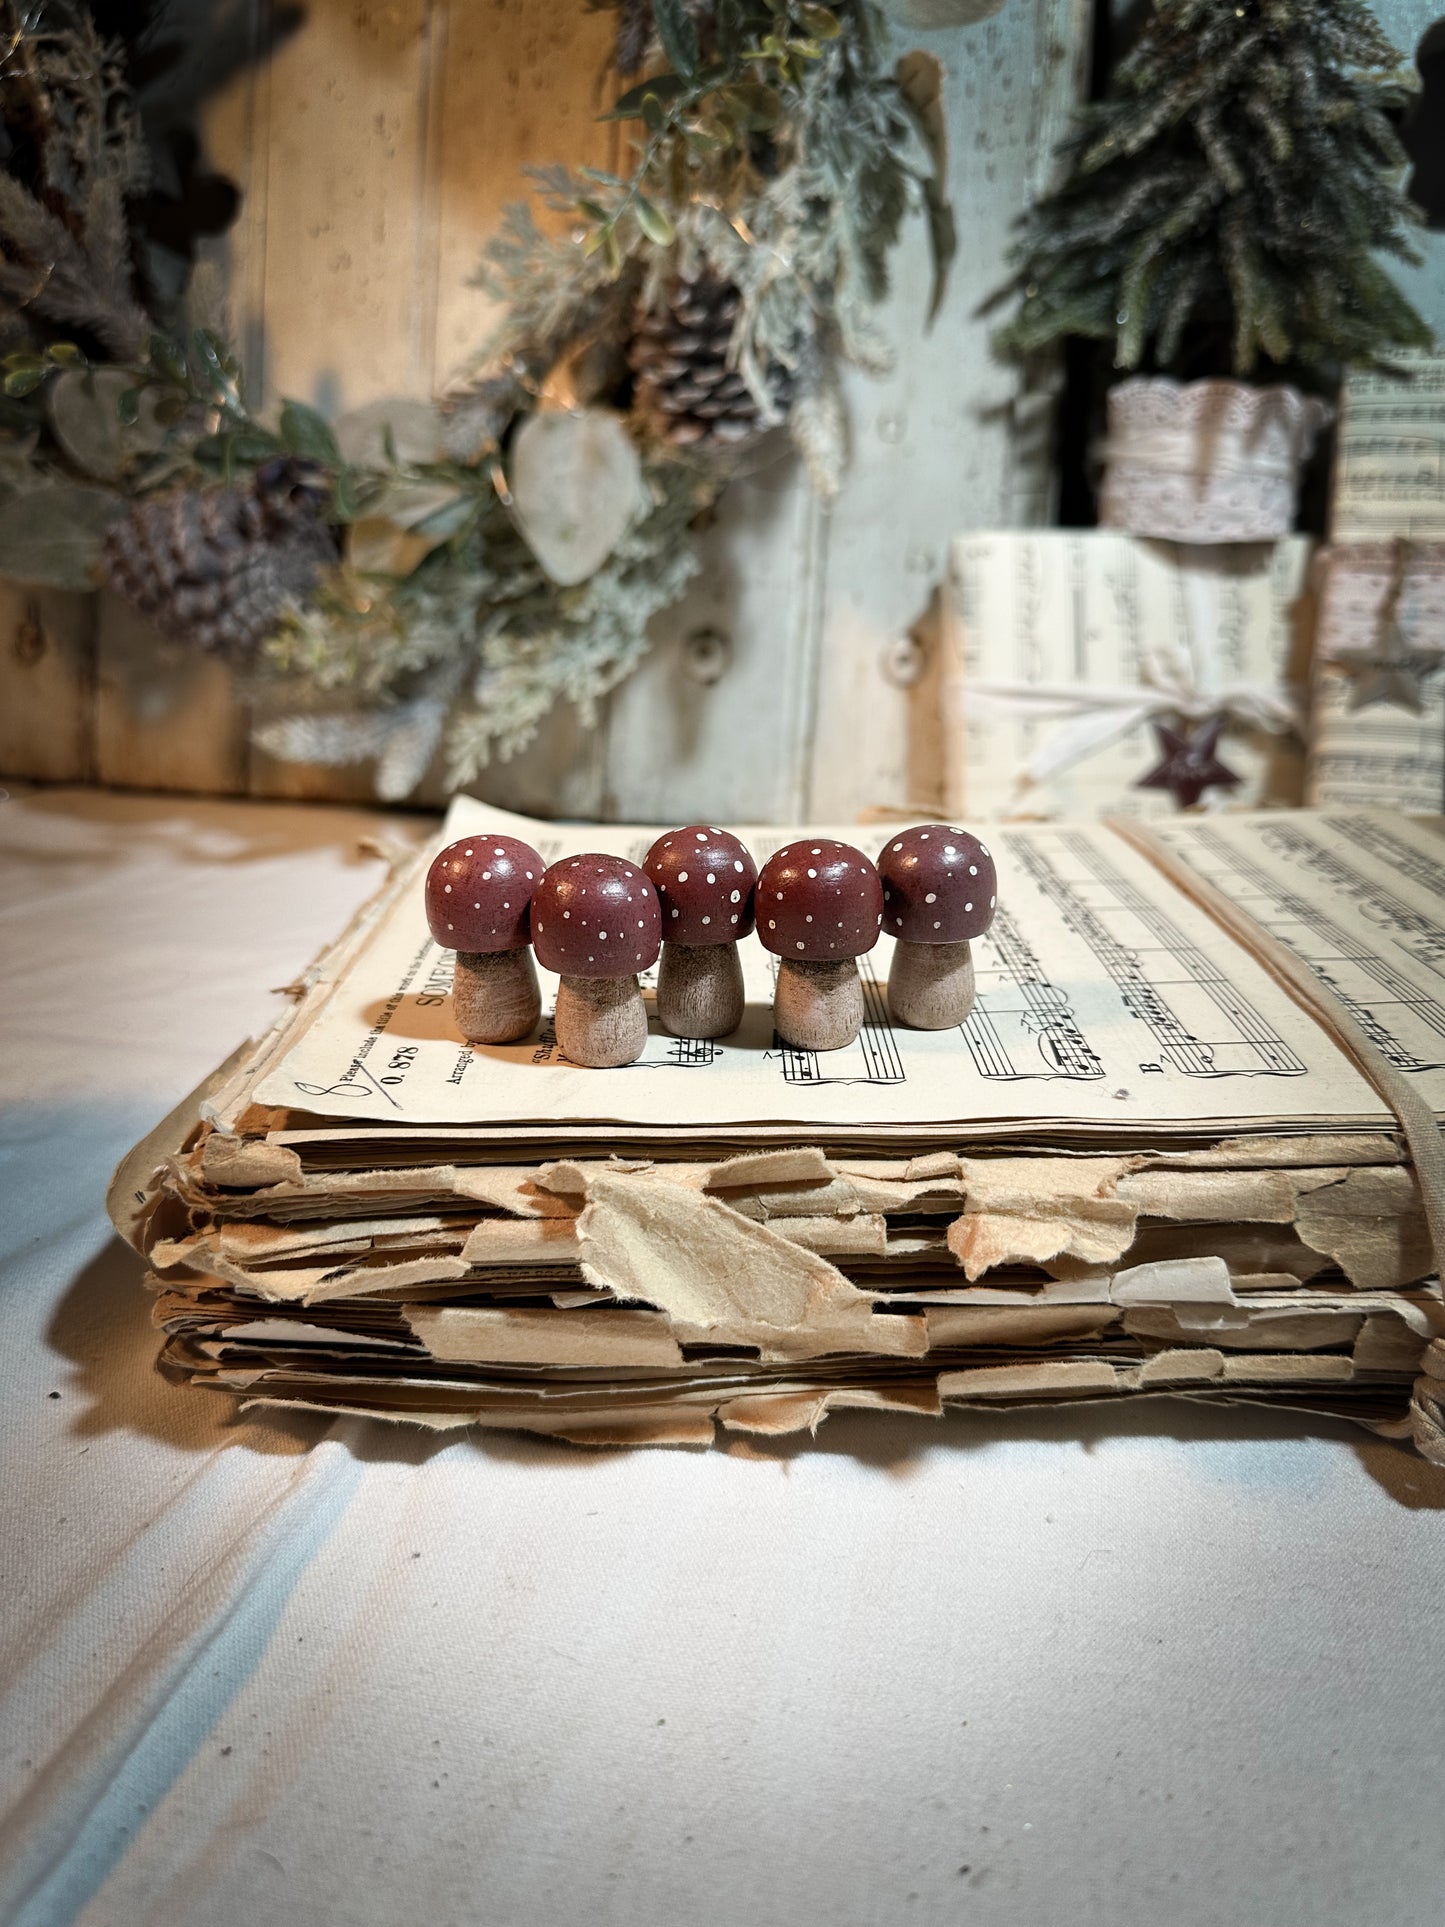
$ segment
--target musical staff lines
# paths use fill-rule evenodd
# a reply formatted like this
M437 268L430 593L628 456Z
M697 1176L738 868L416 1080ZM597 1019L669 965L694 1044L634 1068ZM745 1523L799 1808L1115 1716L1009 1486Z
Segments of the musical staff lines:
M1212 829L1194 826L1182 848L1188 862L1293 952L1346 1008L1387 1060L1404 1072L1445 1069L1445 1010L1437 999L1315 903L1300 895Z
M674 1038L669 1041L666 1056L668 1062L684 1067L703 1066L713 1063L719 1054L717 1045L711 1040L684 1038Z
M1234 1075L1301 1075L1306 1067L1267 1020L1184 930L1083 835L1061 832L1055 845L1060 861L1046 854L1041 842L1020 838L1012 844L1015 858L1058 909L1065 923L1088 945L1122 994L1126 1008L1150 1030L1160 1053L1158 1064L1140 1064L1143 1071L1169 1069L1187 1077L1212 1078Z
M979 1075L992 1080L1102 1078L1103 1063L1084 1037L1066 993L1047 978L1037 955L1007 907L1000 904L988 937L975 947L979 980L977 1000L962 1030Z
M1335 889L1358 904L1372 925L1388 934L1399 947L1436 975L1445 978L1445 925L1400 897L1375 875L1366 874L1295 826L1281 822L1262 831L1262 841L1277 854L1300 864L1333 885ZM1385 838L1372 837L1369 819L1360 818L1340 827L1346 835L1359 842L1390 870L1405 872L1408 858L1416 857L1417 880L1434 893L1442 894L1442 872L1430 859L1385 833ZM1385 840L1395 847L1387 853L1382 845Z

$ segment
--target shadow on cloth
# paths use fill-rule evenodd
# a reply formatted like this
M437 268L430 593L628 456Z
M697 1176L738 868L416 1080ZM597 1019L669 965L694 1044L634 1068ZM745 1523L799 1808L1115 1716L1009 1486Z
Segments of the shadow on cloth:
M231 1443L259 1453L295 1456L325 1435L327 1420L314 1414L268 1414L261 1423L226 1398L170 1382L154 1366L161 1338L149 1319L150 1295L143 1287L144 1262L119 1239L114 1236L76 1276L57 1303L46 1334L52 1346L73 1364L73 1375L61 1391L62 1398L83 1398L83 1408L71 1418L70 1430L82 1438L122 1429L149 1436L184 1450L209 1451Z

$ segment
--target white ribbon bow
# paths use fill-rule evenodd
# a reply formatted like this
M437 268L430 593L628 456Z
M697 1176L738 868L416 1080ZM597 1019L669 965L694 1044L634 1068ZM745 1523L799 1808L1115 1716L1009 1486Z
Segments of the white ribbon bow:
M1188 639L1144 646L1141 655L1141 681L1136 685L1026 683L1010 679L965 683L962 693L965 706L973 700L1038 717L1058 717L1062 724L1037 747L1017 778L1017 789L1043 783L1122 736L1136 726L1167 715L1193 724L1221 715L1240 726L1279 734L1300 727L1301 706L1298 694L1283 684L1218 680L1219 621L1214 579L1185 571L1181 581L1191 618Z

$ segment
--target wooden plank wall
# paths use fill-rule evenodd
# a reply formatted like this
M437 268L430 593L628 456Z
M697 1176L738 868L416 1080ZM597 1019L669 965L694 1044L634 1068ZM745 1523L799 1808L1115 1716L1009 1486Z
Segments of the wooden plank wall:
M931 655L909 635L925 617L952 530L1047 513L1048 477L1009 413L1010 380L990 359L978 302L998 279L1011 221L1041 179L1079 82L1090 0L1009 0L995 21L925 37L947 68L951 179L962 244L948 303L929 337L919 339L929 271L920 223L901 252L888 322L900 354L893 376L849 384L857 461L840 502L825 514L789 459L733 489L708 540L705 573L685 604L659 621L652 658L589 731L563 709L529 752L487 773L478 790L511 806L573 815L782 817L926 800L938 792ZM468 282L506 203L523 193L522 167L553 160L602 165L615 158L616 131L596 118L606 98L610 16L561 0L310 0L304 28L212 105L205 134L213 157L243 188L242 216L224 245L232 325L261 398L295 395L333 413L393 395L428 395L477 345L490 325L488 300ZM369 772L283 765L250 744L251 708L225 668L166 648L115 599L43 598L10 595L0 615L14 639L5 679L18 687L0 731L0 763L12 772L150 787L349 798L369 794ZM267 0L252 0L257 45L265 38Z
M1000 281L1012 220L1048 175L1054 147L1082 82L1091 0L1008 0L991 22L913 37L943 60L959 253L947 304L930 334L921 333L928 269L921 229L902 248L886 323L900 352L892 375L849 381L855 464L837 505L825 513L787 460L734 487L708 540L705 572L683 604L658 620L652 656L589 732L564 710L530 750L475 786L498 802L546 813L619 817L850 818L866 810L942 806L936 663L930 612L948 537L959 529L1048 520L1047 434L1019 407L1010 373L990 357L980 303ZM604 101L610 15L558 0L310 0L304 28L212 105L206 132L213 158L243 186L243 213L225 245L233 324L262 397L294 394L333 413L390 395L428 395L486 334L490 308L468 278L528 162L608 163L616 134L595 117ZM14 775L262 795L365 797L370 773L281 765L251 746L249 709L223 666L168 651L116 601L0 591L0 768ZM1427 314L1445 315L1445 236L1433 235L1409 286ZM1386 27L1413 53L1440 0L1379 0ZM268 0L251 0L259 45Z

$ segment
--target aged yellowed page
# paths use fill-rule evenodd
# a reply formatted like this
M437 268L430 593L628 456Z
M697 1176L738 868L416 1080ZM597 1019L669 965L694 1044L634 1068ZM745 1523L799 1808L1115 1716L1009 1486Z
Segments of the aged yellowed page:
M1146 858L1103 825L1001 827L987 833L999 870L999 906L992 933L976 945L978 1004L963 1028L924 1034L891 1025L884 995L891 939L861 960L869 1017L855 1046L827 1055L785 1049L771 1025L772 960L755 939L740 945L749 1006L742 1028L719 1044L693 1044L653 1031L640 1062L617 1071L582 1070L561 1058L546 1022L535 1039L514 1047L468 1047L453 1024L448 995L452 956L431 942L423 912L420 866L330 981L317 983L302 1019L252 1095L259 1104L406 1125L512 1125L562 1131L588 1118L658 1126L849 1125L866 1135L946 1122L967 1136L1019 1119L1072 1121L1121 1134L1382 1120L1382 1102L1329 1038L1246 952ZM640 828L543 825L459 798L438 843L497 829L528 837L548 861L592 848L640 860L655 832ZM741 830L759 861L803 830ZM556 988L544 975L544 1011ZM858 840L860 831L813 832Z

